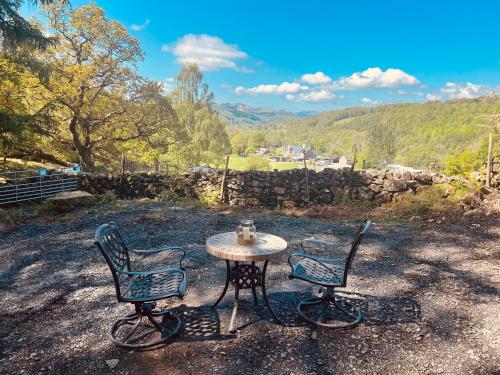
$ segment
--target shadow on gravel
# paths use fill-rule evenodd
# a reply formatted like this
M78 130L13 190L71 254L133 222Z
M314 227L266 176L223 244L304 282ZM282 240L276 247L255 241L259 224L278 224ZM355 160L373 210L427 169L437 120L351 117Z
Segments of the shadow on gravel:
M175 340L176 341L188 342L197 341L227 340L233 338L235 335L221 334L220 319L217 310L209 306L190 307L183 304L171 310L173 313L178 314L181 318L183 323L183 327L179 335Z

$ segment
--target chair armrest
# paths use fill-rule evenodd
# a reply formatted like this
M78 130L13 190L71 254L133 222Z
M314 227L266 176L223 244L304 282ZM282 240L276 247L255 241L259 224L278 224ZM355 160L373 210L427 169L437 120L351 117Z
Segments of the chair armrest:
M185 250L180 246L165 246L159 248L140 250L142 249L130 249L130 251L135 252L133 253L144 255L155 254L164 251L177 251L183 254L179 262L179 266L181 270L185 270L182 266L182 262L185 257Z
M184 270L178 268L172 267L167 267L169 268L164 268L151 270L143 271L131 271L117 270L115 271L119 274L130 276L144 276L162 273L167 273L173 271L173 270L178 271L182 271ZM181 273L184 275L184 272Z
M288 258L288 264L290 265L292 274L293 276L294 266L291 260L292 258L296 258L309 259L313 261L319 265L333 275L339 280L341 280L341 279L337 273L332 269L325 264L320 261L321 258L319 258L312 256L308 254L300 253L292 253Z

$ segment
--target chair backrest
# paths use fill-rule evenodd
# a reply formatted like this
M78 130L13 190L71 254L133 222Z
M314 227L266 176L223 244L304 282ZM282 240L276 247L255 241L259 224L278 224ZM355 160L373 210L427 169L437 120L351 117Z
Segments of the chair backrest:
M370 219L365 219L360 226L351 245L351 249L348 256L346 261L344 275L343 284L346 285L348 271L350 270L352 263L357 251L363 237L365 235L372 223Z
M117 271L130 271L130 260L128 250L115 224L111 222L112 223L103 224L98 227L95 234L95 243L104 257L112 273L115 285L118 300L121 301L120 284L120 276Z

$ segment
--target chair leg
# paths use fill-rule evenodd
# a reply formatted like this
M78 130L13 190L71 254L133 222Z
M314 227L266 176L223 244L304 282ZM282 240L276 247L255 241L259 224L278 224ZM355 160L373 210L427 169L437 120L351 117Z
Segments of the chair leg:
M117 320L112 326L110 332L111 340L117 345L125 348L137 350L147 349L158 346L162 344L166 344L178 334L182 326L180 318L178 316L167 310L153 311L154 304L136 304L136 313ZM155 320L155 317L160 317L164 320L167 318L173 320L174 325L170 329ZM133 327L124 333L125 325L133 325ZM160 339L155 337L155 333L160 333ZM147 322L151 324L140 324ZM142 319L146 316L146 320Z
M317 326L331 328L348 328L356 326L362 320L362 316L359 310L349 302L343 300L343 302L352 312L340 304L336 296L335 296L333 288L329 288L324 291L323 295L319 297L315 297L300 301L297 306L297 311L300 317L310 323ZM330 307L338 310L351 319L347 320L349 321L337 320L333 323L328 323L327 320L329 314L328 310ZM318 319L313 315L307 313L304 308L306 307L316 307L315 309L311 309L313 313L319 314Z

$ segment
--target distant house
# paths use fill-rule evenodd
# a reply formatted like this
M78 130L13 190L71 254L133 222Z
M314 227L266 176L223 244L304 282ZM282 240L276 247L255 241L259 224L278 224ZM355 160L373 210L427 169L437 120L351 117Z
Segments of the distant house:
M271 152L269 148L259 148L256 152L257 155L266 156L271 154Z
M338 160L338 166L339 168L346 167L351 167L353 164L354 163L350 160L349 160L347 156L343 155Z
M306 145L300 146L288 145L285 150L284 153L284 157L288 158L289 160L298 161L303 161L304 159L309 160L315 160L317 156L317 154L315 150L306 147Z

